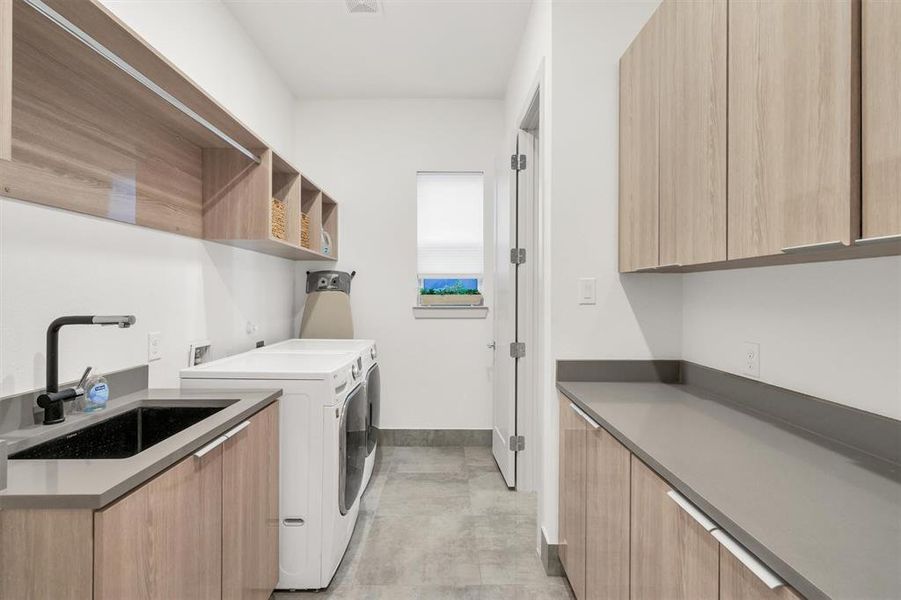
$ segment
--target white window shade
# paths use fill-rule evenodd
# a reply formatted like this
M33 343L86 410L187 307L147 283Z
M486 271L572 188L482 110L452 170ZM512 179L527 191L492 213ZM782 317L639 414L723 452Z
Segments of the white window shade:
M484 196L483 173L420 172L417 176L418 271L420 277L463 276L481 276L484 266L483 204Z

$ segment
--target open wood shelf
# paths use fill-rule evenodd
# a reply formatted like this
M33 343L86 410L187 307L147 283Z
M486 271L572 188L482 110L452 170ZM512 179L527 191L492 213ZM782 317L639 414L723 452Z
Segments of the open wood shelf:
M95 0L43 0L47 10L55 12L55 22L23 0L0 0L0 195L233 245L298 260L333 260L319 252L319 224L310 249L301 247L300 213L310 194L302 192L303 178L299 171L276 154L257 136ZM271 199L288 203L286 240L272 237ZM73 34L71 25L93 39L93 48Z

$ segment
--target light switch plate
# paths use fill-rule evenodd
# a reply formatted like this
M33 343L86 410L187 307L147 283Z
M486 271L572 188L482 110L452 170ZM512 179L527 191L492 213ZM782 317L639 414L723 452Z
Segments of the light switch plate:
M596 304L596 278L580 278L578 281L578 301L580 305L592 305Z
M148 344L147 348L148 356L148 362L160 360L162 356L161 347L161 332L148 332Z
M743 344L742 367L742 374L751 377L760 378L760 343L746 342Z

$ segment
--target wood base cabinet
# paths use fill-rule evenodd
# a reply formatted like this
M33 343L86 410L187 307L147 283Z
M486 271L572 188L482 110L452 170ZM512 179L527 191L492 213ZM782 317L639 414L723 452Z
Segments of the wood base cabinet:
M588 424L566 397L560 394L560 414L559 521L559 557L577 600L585 599L586 539L586 447L588 431Z
M720 600L803 600L791 587L783 586L772 589L762 583L760 579L729 552L721 546L720 551Z
M630 585L630 522L630 452L602 428L598 427L589 431L587 437L587 456L586 543L586 588L585 597L589 600L628 600Z
M717 541L666 495L671 488L640 460L633 456L631 484L632 495L631 536L631 597L635 600L718 600L718 578L719 550Z
M221 596L222 568L222 450L220 446L198 459L190 457L108 507L96 512L94 520L95 555L94 568L94 600L149 599L218 600Z
M278 405L272 404L251 419L250 425L223 444L222 473L223 498L222 503L222 600L268 600L278 580L278 470L279 466Z

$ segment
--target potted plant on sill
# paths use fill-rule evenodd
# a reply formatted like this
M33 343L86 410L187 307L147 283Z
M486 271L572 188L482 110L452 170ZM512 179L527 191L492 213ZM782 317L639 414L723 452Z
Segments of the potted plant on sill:
M463 285L461 281L454 284L439 288L420 288L419 302L421 306L479 306L483 305L484 299L478 289L470 288Z

